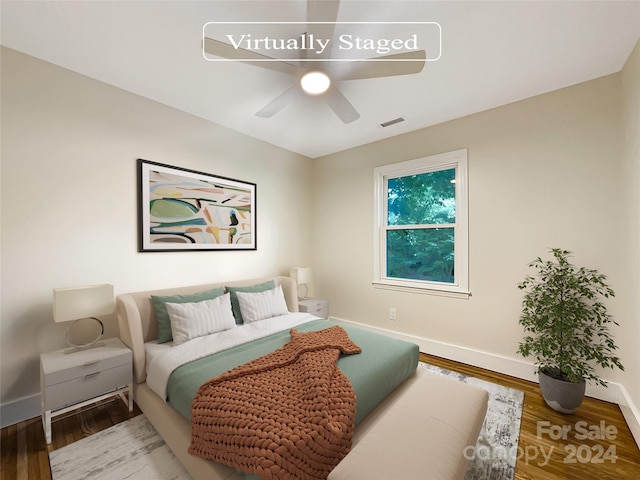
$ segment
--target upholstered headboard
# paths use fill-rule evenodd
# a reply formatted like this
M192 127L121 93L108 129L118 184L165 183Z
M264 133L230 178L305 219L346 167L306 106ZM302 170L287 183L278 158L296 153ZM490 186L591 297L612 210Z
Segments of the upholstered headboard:
M134 380L138 383L146 381L145 356L144 343L158 338L158 333L156 316L151 300L151 295L187 295L219 287L232 286L248 286L258 284L273 279L276 285L281 285L289 311L298 312L297 283L289 277L279 276L254 279L183 287L130 293L119 295L116 299L117 314L121 340L133 351Z

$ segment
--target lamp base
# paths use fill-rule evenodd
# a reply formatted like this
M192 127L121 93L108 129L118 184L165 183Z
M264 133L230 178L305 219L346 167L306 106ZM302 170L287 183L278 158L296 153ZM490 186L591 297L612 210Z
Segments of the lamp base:
M308 285L305 283L298 285L297 289L298 291L298 301L305 300L308 298ZM300 296L300 287L304 287L304 295Z
M76 353L78 352L100 347L105 346L105 342L97 342L86 346L75 346L67 349L63 351L64 355L69 354Z
M65 331L65 341L70 348L64 351L64 354L68 354L90 349L100 347L105 345L104 342L99 341L102 337L104 333L104 325L102 321L97 318L93 317L88 317L97 322L100 326L100 333L91 341L87 343L83 343L79 344L73 343L69 338L72 327L78 322L85 319L79 319L74 321L68 325Z

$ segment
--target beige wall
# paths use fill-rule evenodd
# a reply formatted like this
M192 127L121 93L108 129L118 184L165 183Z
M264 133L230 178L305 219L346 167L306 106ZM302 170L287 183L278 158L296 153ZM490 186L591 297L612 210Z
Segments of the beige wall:
M289 267L310 262L309 210L310 204L311 160L200 119L11 50L2 49L2 183L1 304L2 404L39 393L39 353L63 346L64 325L55 325L52 319L52 288L112 282L115 293L286 273ZM258 251L238 252L137 253L137 157L257 183ZM108 320L108 334L118 333L114 316Z
M553 246L572 250L576 263L603 271L620 295L608 303L611 312L624 325L614 333L621 341L626 334L637 334L639 320L630 313L628 305L637 300L627 288L630 267L627 256L630 244L625 231L631 208L637 214L637 205L626 205L622 114L619 73L418 131L318 159L314 163L314 273L320 289L316 294L330 299L332 316L413 336L431 351L511 373L530 375L534 370L515 353L523 333L518 323L522 294L516 286L528 272L527 264ZM470 289L473 296L468 300L375 289L371 286L373 257L373 167L468 147L470 234ZM637 354L625 347L625 364L637 363ZM615 381L625 378L618 372L606 371L603 377ZM397 322L388 320L389 307L397 308Z
M633 415L640 419L640 347L640 248L640 178L640 41L632 53L621 74L625 154L623 167L626 217L621 228L628 240L628 282L627 289L629 302L625 312L623 329L624 333L621 337L621 344L625 358L626 371L624 377L624 384L635 407L635 412L623 407L623 411L628 418ZM640 428L636 424L634 435L640 439Z

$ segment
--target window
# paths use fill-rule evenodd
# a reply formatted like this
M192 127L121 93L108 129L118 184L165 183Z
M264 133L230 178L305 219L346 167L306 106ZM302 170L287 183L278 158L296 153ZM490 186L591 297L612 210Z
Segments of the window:
M420 290L456 296L468 296L467 150L457 151L379 167L374 170L375 186L374 285L383 288Z

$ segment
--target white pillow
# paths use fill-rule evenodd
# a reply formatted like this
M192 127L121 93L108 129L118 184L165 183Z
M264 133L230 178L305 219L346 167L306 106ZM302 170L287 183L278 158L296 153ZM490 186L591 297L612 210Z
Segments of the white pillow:
M289 313L281 286L279 285L273 289L260 292L237 292L237 296L244 323L249 323Z
M236 327L236 323L231 310L230 294L228 293L210 300L204 300L199 302L185 303L166 303L167 311L169 315L173 337L173 345L178 345L194 338L230 329Z

